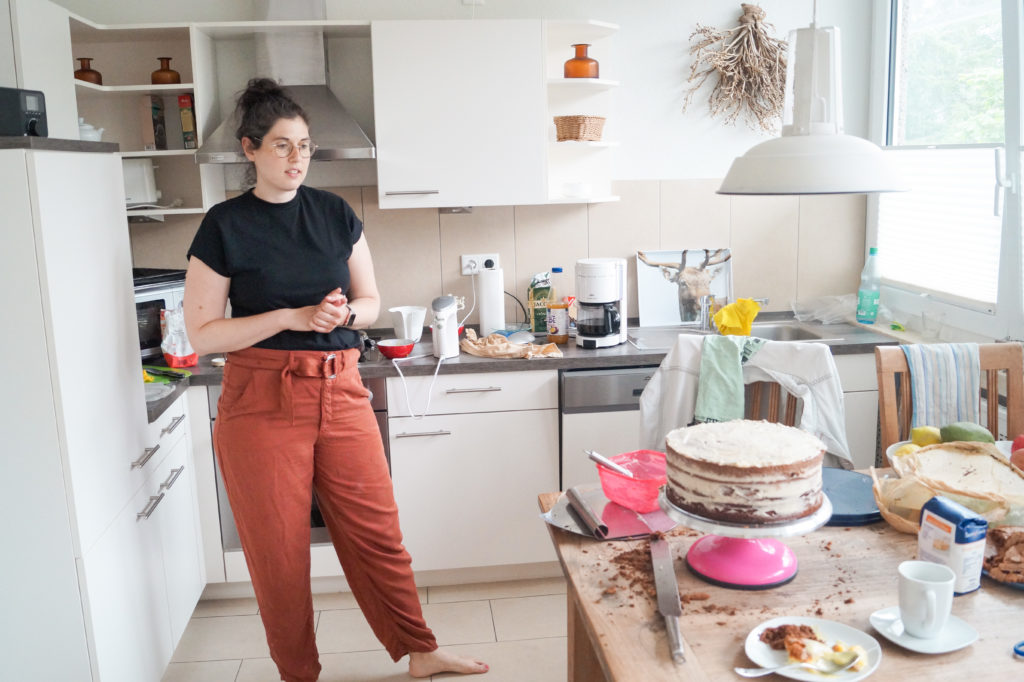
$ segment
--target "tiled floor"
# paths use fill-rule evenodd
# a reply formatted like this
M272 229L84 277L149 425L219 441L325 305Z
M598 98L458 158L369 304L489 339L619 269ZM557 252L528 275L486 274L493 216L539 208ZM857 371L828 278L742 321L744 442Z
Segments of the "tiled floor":
M420 595L425 617L442 647L487 661L491 671L478 679L482 682L565 682L567 673L566 586L561 577L510 582L420 588ZM279 677L269 654L255 598L199 602L162 682L279 682ZM394 682L413 679L407 675L407 658L394 664L373 635L350 593L314 595L314 605L321 665L320 682ZM455 675L435 675L432 680L470 679Z

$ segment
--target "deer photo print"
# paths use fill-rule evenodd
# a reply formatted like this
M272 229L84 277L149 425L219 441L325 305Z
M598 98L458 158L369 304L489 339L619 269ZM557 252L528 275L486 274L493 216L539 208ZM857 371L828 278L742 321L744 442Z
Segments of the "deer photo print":
M714 296L713 312L732 301L731 252L726 248L718 249L650 250L637 251L637 281L639 326L661 326L699 323L700 297L707 295Z

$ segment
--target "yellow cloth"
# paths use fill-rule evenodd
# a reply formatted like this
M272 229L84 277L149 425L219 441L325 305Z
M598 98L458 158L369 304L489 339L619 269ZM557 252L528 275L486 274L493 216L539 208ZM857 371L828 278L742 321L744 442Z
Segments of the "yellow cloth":
M721 308L718 312L714 314L713 319L720 333L724 335L738 335L749 336L752 324L760 309L760 305L752 299L745 299L741 298Z
M524 358L563 357L562 352L555 343L549 343L541 345L529 343L525 344L518 344L510 342L507 338L499 334L492 334L482 339L478 338L474 330L467 328L465 332L465 336L460 342L460 347L465 352L480 357L505 358Z

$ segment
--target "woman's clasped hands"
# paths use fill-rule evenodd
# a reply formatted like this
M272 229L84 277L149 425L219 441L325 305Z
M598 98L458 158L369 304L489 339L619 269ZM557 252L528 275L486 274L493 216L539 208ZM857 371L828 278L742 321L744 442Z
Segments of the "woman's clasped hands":
M312 331L320 333L328 333L337 327L343 325L349 317L351 310L348 305L348 299L342 292L341 288L336 288L325 296L319 304L299 309L304 323L295 330L300 331Z

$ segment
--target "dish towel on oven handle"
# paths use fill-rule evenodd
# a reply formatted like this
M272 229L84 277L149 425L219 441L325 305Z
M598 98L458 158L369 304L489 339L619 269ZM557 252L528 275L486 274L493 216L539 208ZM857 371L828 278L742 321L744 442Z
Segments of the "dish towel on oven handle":
M954 343L950 344L921 344L901 345L909 368L913 409L911 423L912 427L928 425L939 426L958 421L979 422L980 366L978 347L976 343Z

